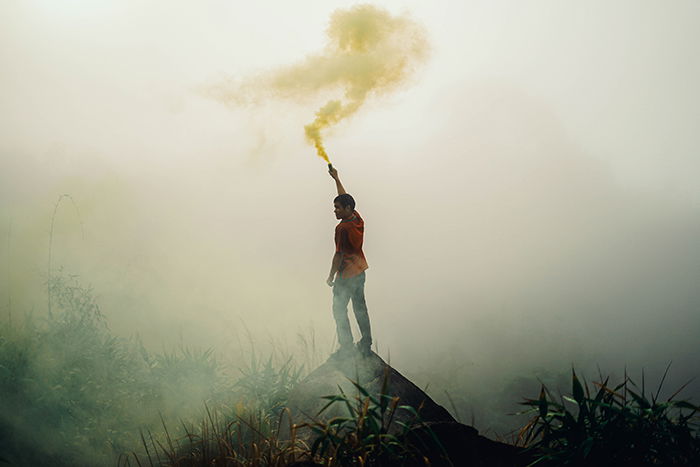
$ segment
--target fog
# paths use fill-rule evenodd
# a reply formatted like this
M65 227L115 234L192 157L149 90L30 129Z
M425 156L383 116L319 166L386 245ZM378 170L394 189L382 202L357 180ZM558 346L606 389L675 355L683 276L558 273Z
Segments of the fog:
M695 2L447 2L387 1L375 3L393 14L407 14L425 28L430 46L429 58L403 86L381 96L370 96L356 113L324 134L325 148L366 222L367 298L378 353L422 386L433 385L436 399L480 384L501 386L512 377L547 371L565 374L572 364L619 375L626 368L656 376L671 360L672 387L697 375L700 292L700 139L697 133L700 105L699 4ZM155 350L184 343L235 356L251 340L262 350L298 351L299 336L314 335L323 356L333 350L335 328L326 278L333 252L333 182L303 132L327 96L298 101L267 99L236 107L205 98L199 90L228 78L243 79L300 61L322 49L329 16L346 2L130 2L46 1L3 2L0 9L0 234L0 308L4 320L20 320L25 313L45 313L47 274L61 269L92 286L113 333L140 337ZM694 382L686 394L699 394Z

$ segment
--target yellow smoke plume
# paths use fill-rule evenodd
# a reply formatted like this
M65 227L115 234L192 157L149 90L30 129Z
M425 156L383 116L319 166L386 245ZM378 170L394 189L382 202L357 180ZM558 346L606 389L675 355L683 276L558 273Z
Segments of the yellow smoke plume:
M306 138L314 145L320 157L330 162L323 144L323 130L356 113L369 96L381 94L402 84L406 79L427 56L428 44L423 28L407 16L393 16L386 11L370 5L358 5L349 9L337 10L332 14L327 32L327 43L322 53L308 57L302 62L269 72L250 80L239 83L230 82L215 86L208 91L210 95L229 104L237 105L266 94L271 94L276 97L309 99L329 92L338 94L317 111L315 119L305 127Z

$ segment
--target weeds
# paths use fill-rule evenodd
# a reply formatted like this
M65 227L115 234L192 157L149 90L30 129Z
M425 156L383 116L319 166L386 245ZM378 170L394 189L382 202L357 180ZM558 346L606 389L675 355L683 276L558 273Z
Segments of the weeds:
M297 425L290 424L290 439L281 439L278 433L283 413L276 418L270 416L279 406L275 404L268 406L268 411L251 410L246 406L238 404L233 414L207 412L207 416L198 427L183 426L184 435L173 441L165 425L166 440L155 439L151 433L141 436L145 455L122 456L119 466L148 465L190 466L197 465L251 466L281 466L300 461L327 466L369 466L430 465L430 462L413 442L409 442L409 434L415 427L423 427L417 410L411 406L399 405L400 399L383 393L375 397L359 384L352 382L358 391L358 396L349 397L341 390L339 394L324 397L328 402L319 413L319 418L331 406L338 403L346 407L349 415ZM269 380L275 380L289 372L284 368L274 371L266 364L257 369L263 371L256 376L275 374ZM309 428L311 433L311 447L306 442L309 438L299 439L297 433L303 428ZM406 423L395 418L398 411L406 411L411 415ZM439 445L439 440L432 440Z
M265 363L258 358L256 353L252 351L249 365L240 369L242 376L233 387L239 405L244 405L250 408L254 408L263 416L278 418L285 406L289 393L300 380L304 370L304 366L295 367L291 356L279 367L274 367L271 356Z
M310 457L318 459L329 465L345 466L416 465L431 465L419 447L409 440L409 435L414 428L423 426L418 413L421 409L406 405L400 405L399 397L388 395L388 375L385 375L380 393L376 395L370 394L359 382L351 381L357 391L357 396L349 396L339 387L340 393L323 397L329 402L317 413L319 417L333 405L340 404L347 409L347 417L334 417L327 421L318 421L299 426L309 426L315 437L310 450ZM405 422L396 418L399 411L407 412L409 417L401 417ZM439 446L439 440L433 436L435 444ZM433 434L428 427L428 433Z
M119 466L150 465L190 466L195 465L260 466L283 466L302 458L308 453L308 447L302 442L296 440L293 428L291 440L280 440L279 435L280 424L289 392L299 380L303 367L296 368L290 359L279 368L273 365L271 356L267 361L260 361L253 351L249 366L241 368L242 376L232 388L232 398L235 402L232 406L220 405L214 409L206 408L206 415L198 425L181 423L180 435L174 439L163 420L161 436L149 432L141 436L142 454L122 455L119 460Z
M609 465L632 466L673 465L700 465L700 439L698 435L698 415L700 407L683 400L674 399L683 387L665 400L660 400L659 396L666 372L655 394L647 395L645 389L641 389L626 375L621 383L611 388L608 377L593 385L599 389L592 395L587 382L581 383L573 369L571 396L563 395L558 403L543 384L538 399L527 399L523 404L532 407L528 412L536 414L520 432L520 441L534 455L532 465Z
M385 382L378 395L355 383L356 397L344 393L328 396L319 418L339 404L346 409L347 415L289 428L289 439L278 436L288 396L305 372L289 358L275 366L272 358L262 359L254 352L236 379L228 372L211 350L184 349L152 354L137 340L118 339L111 334L91 289L81 286L75 278L58 271L48 279L53 308L44 320L28 318L0 328L0 464L70 466L111 464L118 457L122 466L173 465L283 466L296 461L320 462L328 466L425 464L424 451L409 434L416 428L423 428L430 438L432 432L421 424L416 408L401 404L398 398L389 396ZM625 376L623 383L612 386L607 378L594 384L594 391L572 371L572 394L555 399L543 384L538 398L525 401L533 417L520 433L519 444L526 446L534 465L700 465L699 407L676 397L679 391L666 399L659 398L663 381L652 395ZM301 440L297 433L303 428L310 430L314 438ZM313 336L308 345L316 354ZM431 444L441 446L436 437Z
M207 409L207 415L198 426L182 425L182 436L173 439L164 423L161 438L156 437L150 432L141 435L143 454L132 453L120 456L117 466L190 466L211 465L234 466L284 466L303 458L308 451L307 447L293 439L281 441L273 432L269 433L267 421L257 418L255 414L249 414L244 411L233 415L236 419L227 421Z
M43 320L28 318L21 323L0 327L0 457L19 465L103 465L112 463L118 453L133 450L139 440L139 429L158 429L161 415L167 420L194 420L201 414L203 400L217 406L225 403L224 396L230 396L232 381L209 351L200 352L184 349L178 353L154 355L146 351L138 341L115 338L110 332L91 289L80 285L77 278L58 271L51 276L48 287L53 297L53 311Z

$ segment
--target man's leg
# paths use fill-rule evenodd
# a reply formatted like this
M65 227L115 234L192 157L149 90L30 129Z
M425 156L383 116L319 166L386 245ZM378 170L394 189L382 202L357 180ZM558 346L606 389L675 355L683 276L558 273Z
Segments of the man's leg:
M333 288L333 313L336 323L338 342L341 347L352 346L353 340L348 315L347 306L351 297L351 290L348 286L348 279L337 279Z
M363 272L350 280L354 281L351 295L353 310L355 316L362 336L360 343L360 346L369 349L372 343L371 330L370 322L364 292L365 272Z

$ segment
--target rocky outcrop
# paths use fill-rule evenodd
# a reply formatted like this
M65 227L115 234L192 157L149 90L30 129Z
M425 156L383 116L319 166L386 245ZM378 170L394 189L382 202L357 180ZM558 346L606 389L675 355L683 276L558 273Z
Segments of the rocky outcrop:
M376 398L381 394L386 394L400 399L400 405L412 406L419 414L420 423L408 434L407 440L422 448L433 465L483 466L517 466L527 464L520 456L520 449L482 437L475 428L457 422L446 409L435 402L422 390L374 353L364 356L354 353L343 358L332 357L308 375L292 392L288 400L288 415L293 423L299 425L316 421L349 416L344 404L334 403L320 414L321 409L329 402L322 397L343 393L351 398L363 396L353 381ZM415 421L415 417L409 410L397 410L388 432L398 433L403 429L398 422L409 423ZM312 442L313 433L308 427L297 429L296 437ZM282 424L281 437L289 436L290 419L288 417Z

